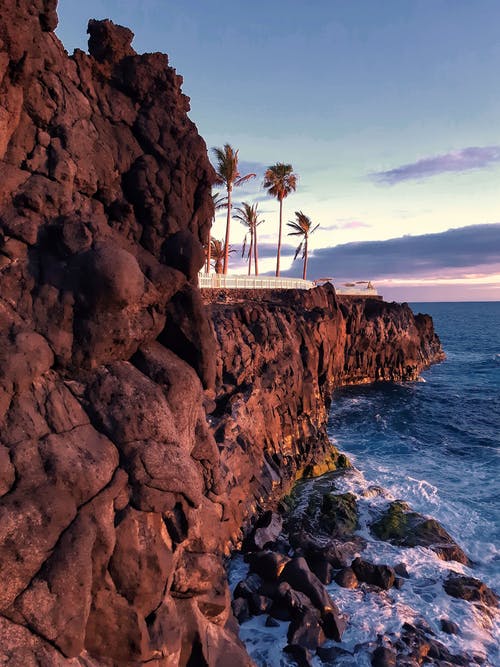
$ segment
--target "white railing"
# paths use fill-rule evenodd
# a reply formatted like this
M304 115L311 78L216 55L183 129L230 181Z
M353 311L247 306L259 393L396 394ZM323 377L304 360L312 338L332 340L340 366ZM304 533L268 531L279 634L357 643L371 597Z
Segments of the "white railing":
M286 278L266 276L225 275L221 274L213 274L199 273L199 288L227 289L302 289L307 290L315 287L314 282L295 278Z

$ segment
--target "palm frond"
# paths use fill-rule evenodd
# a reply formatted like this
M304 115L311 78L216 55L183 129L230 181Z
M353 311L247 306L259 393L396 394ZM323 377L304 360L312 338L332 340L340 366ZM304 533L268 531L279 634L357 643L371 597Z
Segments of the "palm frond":
M298 177L293 171L293 165L280 162L268 167L264 175L263 187L267 190L270 195L280 200L284 199L292 192L296 190Z
M294 260L293 260L294 262L302 249L303 243L303 241L302 241L297 248L294 256Z

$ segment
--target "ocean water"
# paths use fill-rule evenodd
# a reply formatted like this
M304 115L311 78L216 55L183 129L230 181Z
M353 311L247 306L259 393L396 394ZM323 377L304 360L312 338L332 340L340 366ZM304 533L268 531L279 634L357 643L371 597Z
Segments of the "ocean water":
M403 623L424 619L436 633L436 637L452 651L482 657L488 667L500 666L498 615L485 613L470 603L452 598L443 591L442 582L452 570L481 579L500 593L500 487L499 483L500 425L500 303L438 303L412 304L413 311L431 314L448 360L425 371L420 382L343 388L335 393L328 426L331 439L352 461L355 469L343 475L331 475L304 483L300 491L305 495L333 488L338 492L350 491L356 494L361 515L359 532L369 541L362 558L388 564L405 563L411 575L401 589L379 593L342 589L334 583L329 586L329 591L341 610L349 615L350 621L340 646L357 655L338 660L339 665L370 665L369 643L375 641L378 633L398 635ZM410 503L413 509L437 519L473 560L473 567L442 561L431 551L421 547L405 549L375 539L367 527L394 499L402 499ZM271 629L264 627L265 615L242 624L240 635L258 665L271 667L288 664L281 651L286 643L286 623ZM440 631L440 618L450 619L459 625L461 635L451 636ZM230 576L233 583L242 577L245 568L241 560L235 559ZM359 649L365 643L368 650Z

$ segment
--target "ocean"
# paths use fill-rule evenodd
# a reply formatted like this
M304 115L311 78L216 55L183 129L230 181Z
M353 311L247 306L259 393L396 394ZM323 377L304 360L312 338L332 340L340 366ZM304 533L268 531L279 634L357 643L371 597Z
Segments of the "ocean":
M436 634L436 638L453 651L482 657L488 667L500 666L499 644L500 628L494 616L483 613L470 603L450 597L443 590L442 583L451 570L481 579L500 594L500 508L499 504L500 402L500 302L486 303L425 303L411 304L413 310L430 314L447 356L447 360L423 372L421 382L348 387L335 391L328 427L331 440L353 463L355 469L342 475L331 475L304 483L302 493L308 494L333 488L340 493L350 491L356 494L361 512L359 532L369 541L362 558L391 565L404 562L412 575L400 590L392 589L382 594L344 589L333 583L328 588L339 608L351 617L340 646L351 652L360 644L374 642L379 634L398 634L403 623L425 620ZM403 499L415 510L438 520L471 558L473 567L442 561L429 549L397 547L372 537L367 525L393 499ZM242 626L240 635L259 666L286 665L281 649L286 642L282 629L262 628L262 618L257 617ZM369 652L357 651L355 659L347 655L337 661L337 665L370 665ZM452 620L459 625L460 635L448 635L441 631L440 618ZM237 578L239 568L236 564L231 579Z

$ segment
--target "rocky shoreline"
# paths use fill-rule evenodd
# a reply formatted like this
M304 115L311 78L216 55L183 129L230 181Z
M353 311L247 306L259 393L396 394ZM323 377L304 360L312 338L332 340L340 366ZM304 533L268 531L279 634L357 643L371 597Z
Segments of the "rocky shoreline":
M450 650L439 639L426 618L417 616L412 623L405 621L398 632L377 635L376 640L358 643L349 650L339 644L351 619L338 608L332 582L343 588L362 591L363 595L388 596L392 588L400 591L415 574L402 561L392 566L379 562L375 563L363 557L367 542L359 532L358 498L351 493L335 493L335 483L345 472L327 474L321 479L297 486L276 512L266 511L259 518L244 543L240 553L247 565L246 577L233 586L233 610L240 624L265 614L265 628L281 628L275 639L283 645L283 654L300 667L316 665L347 665L370 664L376 667L415 667L422 664L449 665L490 665L484 656ZM374 537L410 548L420 546L432 549L442 560L471 565L466 555L438 522L414 512L401 501L391 501L381 516L368 527ZM450 571L442 585L447 595L469 601L481 615L497 614L498 596L482 582L470 576ZM439 630L450 635L461 635L461 628L447 617L439 619ZM257 664L269 664L264 641L253 653L260 658ZM383 493L383 488L370 488L367 495ZM361 601L355 608L355 614L363 614Z

